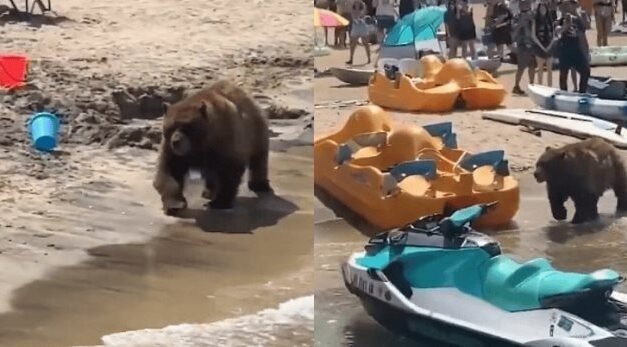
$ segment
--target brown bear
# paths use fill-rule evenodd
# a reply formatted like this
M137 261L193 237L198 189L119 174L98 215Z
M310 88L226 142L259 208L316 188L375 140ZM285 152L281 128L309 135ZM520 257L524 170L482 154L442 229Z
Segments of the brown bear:
M257 193L272 192L268 176L269 127L264 113L244 90L228 81L220 81L172 105L164 104L163 133L156 175L153 184L161 196L164 209L168 215L187 207L187 202L183 194L185 178L190 170L199 170L205 183L204 197L211 200L209 206L214 209L232 209L244 171L249 168L248 189Z
M577 224L596 219L598 215L597 204L599 199L607 189L613 189L617 198L617 212L627 211L627 176L623 162L617 150L603 139L595 137L558 148L547 147L545 151L537 161L534 176L538 183L546 182L546 187L553 217L557 220L565 220L567 213L564 204L568 198L572 198L576 211L571 223Z

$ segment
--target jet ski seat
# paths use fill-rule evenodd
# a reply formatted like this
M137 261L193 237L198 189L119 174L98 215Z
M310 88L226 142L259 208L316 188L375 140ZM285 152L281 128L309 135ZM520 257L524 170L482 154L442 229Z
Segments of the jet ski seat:
M521 264L504 255L499 255L488 260L479 271L483 284L483 299L509 312L537 309L544 307L543 302L547 299L568 295L573 296L588 294L592 291L607 290L620 283L622 279L620 275L614 271L607 269L599 270L588 274L557 271L545 258L538 258Z

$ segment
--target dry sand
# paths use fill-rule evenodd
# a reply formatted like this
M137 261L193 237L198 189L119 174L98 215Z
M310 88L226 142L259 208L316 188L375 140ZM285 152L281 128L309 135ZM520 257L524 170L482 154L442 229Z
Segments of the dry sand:
M546 131L539 137L520 131L518 127L481 119L481 111L469 112L462 110L456 110L450 114L442 115L390 112L394 120L402 124L427 124L442 121L451 121L458 136L458 142L461 147L473 152L495 149L503 149L510 160L512 171L528 171L534 164L537 157L547 145L557 145L575 141L573 138L554 134ZM315 135L323 134L343 125L346 119L356 107L341 108L320 106L338 101L355 100L367 100L367 87L350 87L332 77L315 78L314 94L316 107L315 116ZM348 50L333 50L331 56L315 57L315 67L321 71L334 66L344 66L348 58ZM508 92L513 89L516 66L504 63L499 70L498 80L502 83ZM592 74L627 79L627 67L592 68ZM510 95L506 98L504 106L510 108L531 108L536 106L528 97ZM482 5L473 5L476 23L482 23L485 10ZM610 36L609 45L627 45L627 36ZM367 60L362 46L357 46L355 58L356 64L361 64ZM591 29L588 33L589 42L593 47L596 42L596 32ZM553 71L553 86L558 86L558 71ZM522 80L521 87L525 89L527 79L526 72ZM333 33L328 33L331 41ZM377 56L373 55L373 65ZM569 86L571 81L569 76Z
M163 228L179 221L161 214L159 200L151 185L157 146L160 140L160 113L162 101L175 102L188 93L220 78L231 78L251 91L272 119L273 149L284 151L293 146L311 144L312 106L311 10L300 3L287 0L228 1L168 0L143 0L131 2L53 1L54 13L22 21L0 8L0 54L26 54L30 60L27 86L12 93L0 92L0 206L2 234L0 240L0 312L17 308L9 300L13 290L43 276L53 267L68 266L89 258L86 250L105 244L144 242L151 238L164 236ZM62 120L60 147L54 154L42 154L32 149L24 123L28 116L37 110L55 111ZM310 244L311 227L310 186L300 187L284 179L276 185L298 209L296 223L304 234L293 240ZM0 335L15 340L31 323L3 316L11 327ZM129 326L113 323L112 330L92 329L86 343L95 343L95 334L143 327L140 318ZM258 273L272 277L286 270L301 271L306 262L296 261L291 266L269 267ZM274 154L270 164L279 160L288 174L305 180L311 168L289 170ZM249 252L248 247L236 247L240 240L227 237L222 246L229 245L235 254ZM262 300L245 304L244 313L264 308L263 304L276 305ZM261 241L252 241L252 251L263 257L269 251ZM151 321L153 328L179 322L163 317ZM311 165L310 150L298 150L295 155ZM38 305L27 297L19 310L31 310ZM311 256L308 246L297 248L300 257ZM231 315L226 307L211 319ZM52 317L37 317L40 329ZM189 237L170 230L165 237ZM225 261L238 257L215 256ZM282 177L282 171L273 171L273 175ZM80 321L80 314L70 317ZM290 238L281 232L278 237Z

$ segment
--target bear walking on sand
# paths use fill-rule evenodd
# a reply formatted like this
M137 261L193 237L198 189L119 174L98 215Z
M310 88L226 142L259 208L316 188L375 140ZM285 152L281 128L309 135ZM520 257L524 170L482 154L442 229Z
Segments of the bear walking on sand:
M160 195L167 215L187 207L187 202L183 194L185 178L190 169L199 170L205 183L203 197L211 200L209 206L214 209L229 209L233 208L244 171L249 168L248 188L252 191L260 193L272 191L268 177L269 130L267 120L262 111L244 90L227 81L220 81L172 105L164 104L163 134L156 174L153 185Z
M534 175L538 183L546 182L546 187L553 217L557 220L565 220L567 213L564 204L568 198L572 198L576 211L571 223L577 224L596 219L598 215L597 205L600 197L609 189L613 189L617 198L617 212L627 211L627 176L623 162L617 150L610 144L600 138L591 138L586 140L556 148L547 147L545 151L537 161Z

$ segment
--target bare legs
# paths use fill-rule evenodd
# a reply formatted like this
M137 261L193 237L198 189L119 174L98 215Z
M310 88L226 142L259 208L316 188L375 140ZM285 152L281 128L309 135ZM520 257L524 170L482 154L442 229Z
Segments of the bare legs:
M350 54L349 61L345 62L348 64L353 64L354 52L355 54L356 47L358 43L359 37L351 37L350 42L349 48L350 50ZM362 43L365 49L367 57L367 64L371 64L370 45L368 41L368 37L361 37Z
M550 57L546 59L540 57L536 57L537 73L537 81L541 86L543 83L543 79L544 71L543 71L546 67L547 73L547 85L552 88L552 58Z

